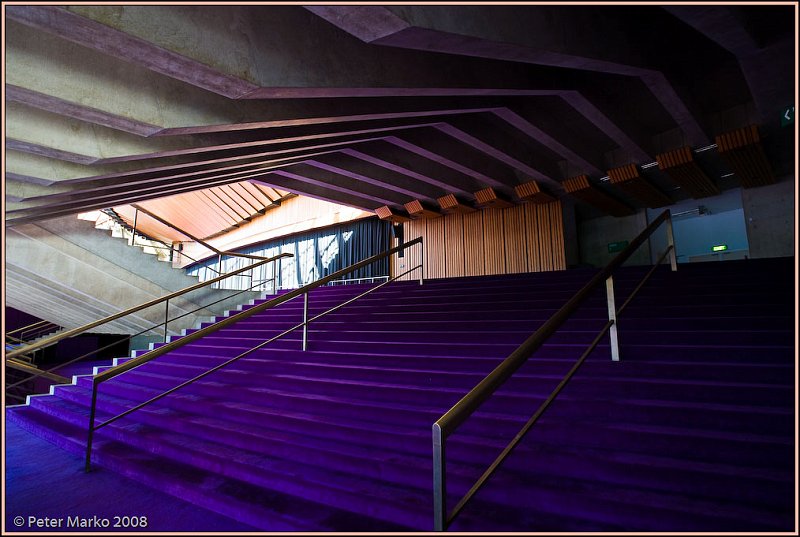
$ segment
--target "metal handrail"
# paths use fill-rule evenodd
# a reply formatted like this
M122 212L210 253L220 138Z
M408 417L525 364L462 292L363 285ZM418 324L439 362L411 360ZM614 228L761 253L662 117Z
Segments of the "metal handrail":
M6 332L6 336L18 332L23 332L36 327L37 328L42 325L50 322L51 321L41 320L20 328L19 328Z
M26 336L33 334L34 338L46 332L51 332L61 327L59 325L50 321L41 320L26 326L5 333L6 337L8 337L12 334L19 332L18 340L25 342Z
M112 209L111 212L104 212L118 224L131 233L132 233L132 239L131 246L146 248L151 248L161 250L168 250L173 253L177 253L187 258L195 263L199 261L186 254L181 250L179 250L169 245L162 240L151 237L137 230L135 226L131 226L115 212ZM136 243L137 233L142 237L150 241L157 242L163 245L162 247L155 246L147 244ZM212 271L218 274L222 274L222 273L210 267L207 267ZM138 214L135 213L134 220L134 224L136 224Z
M28 373L37 373L35 377L42 376L52 381L64 384L69 383L69 379L65 377L45 371L43 371L29 364L12 359L6 359L5 365L7 367ZM25 379L25 382L30 381L33 377Z
M62 340L82 333L104 324L144 309L166 302L168 307L169 300L183 295L190 292L210 285L229 277L249 270L284 257L293 257L292 253L282 253L276 256L254 263L218 277L188 287L142 304L74 329L63 332L54 336L20 348L9 353L5 356L12 358L56 343Z
M131 204L137 211L142 212L159 222L175 230L220 256L228 255L228 256L262 260L266 258L251 254L246 254L220 250L199 238L169 222L157 215L151 212L137 204Z
M515 447L567 383L606 333L611 330L612 359L616 361L620 358L616 336L616 320L618 316L667 255L671 254L670 262L672 271L677 270L672 224L669 210L665 210L617 256L554 314L534 333L504 360L486 377L432 425L433 447L433 484L434 528L437 532L445 530L466 504L483 485ZM564 323L581 304L605 279L608 294L609 320L587 350L515 437L448 514L446 503L446 439L498 389ZM663 222L667 222L667 249L618 311L614 306L614 298L612 273L624 263L650 236Z
M98 390L100 384L207 335L261 312L270 309L302 295L304 296L303 323L249 350L247 354L262 347L268 343L302 326L303 330L303 351L307 349L307 326L312 321L308 319L308 293L312 290L324 285L342 276L417 244L422 244L422 237L413 240L339 270L318 280L246 310L157 348L129 361L107 370L94 376L93 381L85 464L85 471L90 471L92 445L94 432L98 429L154 401L162 398L170 393L211 373L241 357L236 357L221 364L129 410L95 427L95 420ZM353 298L325 313L338 309L363 295ZM422 263L406 272L402 275L422 267ZM421 271L419 280L422 285L424 275ZM375 287L386 285L388 281ZM317 315L313 320L322 315Z
M382 276L375 276L359 278L343 279L332 281L328 284L334 284L350 282L359 282L363 281L370 280L370 283L374 283L375 280L380 279L384 279L389 280L391 276L386 275ZM393 280L398 277L394 277Z
M276 278L272 278L251 282L251 287L233 294L204 305L175 317L169 319L164 323L160 322L134 334L128 335L126 339L128 340L153 330L167 323L175 321L238 295L249 291L265 282L270 281L274 282ZM60 363L49 369L42 371L15 383L6 386L6 390L8 390L29 381L46 373L50 373L76 363L102 351L120 344L122 340L119 340L98 348L68 361ZM275 287L273 283L273 291L275 291Z

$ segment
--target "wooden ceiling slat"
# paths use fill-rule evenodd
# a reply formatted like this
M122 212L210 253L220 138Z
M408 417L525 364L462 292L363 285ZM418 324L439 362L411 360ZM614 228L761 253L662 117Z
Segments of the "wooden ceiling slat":
M274 194L274 199L277 200L285 196L288 192L288 191L285 193L281 193L284 191L281 191L273 187L269 187L269 191L270 189Z
M209 190L197 191L198 196L202 198L205 203L229 225L237 223L238 221L229 209L222 204L215 198L209 195Z
M243 181L240 185L258 201L260 210L272 205L272 201L260 190L253 184L247 181Z
M212 189L208 189L200 191L207 199L210 204L215 207L215 211L219 211L226 216L229 223L238 223L239 220L235 212L226 205L223 201L218 198Z
M286 191L246 181L241 181L207 188L202 190L184 192L161 198L137 201L141 206L197 237L206 238L223 233L239 226L244 222L263 213L267 209L275 208L282 198L294 195ZM150 237L169 243L189 240L183 234L140 212L137 219L137 230ZM136 210L131 204L114 206L114 209L128 225L133 226Z
M206 214L203 212L195 212L193 211L190 217L192 219L196 219L199 215L203 216L199 219L202 220L201 225L208 231L203 237L216 232L220 226L228 225L227 219L218 211L214 211L213 214L208 214L209 219L206 219ZM196 192L191 192L192 196L187 197L187 200L195 210L202 211L207 205L204 198Z
M242 220L246 219L249 215L248 211L244 210L235 198L233 198L229 192L223 187L228 186L224 185L217 188L216 191L221 198L225 199L229 202L229 206L234 209L239 216Z
M260 192L274 203L277 198L274 198L274 190L264 186L254 183L251 182L250 184L257 188ZM273 194L269 194L268 190L272 190Z
M142 207L178 227L200 237L205 236L214 230L221 222L218 215L206 215L202 218L196 219L196 215L202 214L202 206L199 206L196 197L192 192L178 199L172 197L152 200L140 203Z
M246 204L250 206L252 210L251 215L256 213L263 208L260 202L249 193L242 183L237 183L229 186L232 190L240 197L244 200Z

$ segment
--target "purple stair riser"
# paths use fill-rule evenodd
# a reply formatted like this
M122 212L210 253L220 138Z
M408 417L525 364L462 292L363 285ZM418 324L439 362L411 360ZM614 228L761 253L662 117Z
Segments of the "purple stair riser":
M576 270L549 273L393 283L315 322L309 328L309 351L302 352L299 330L98 432L95 462L156 486L163 463L183 469L165 477L162 486L203 506L262 528L269 512L244 497L264 497L268 503L298 504L297 511L280 513L270 530L431 529L431 424L510 353L598 271ZM452 529L490 530L495 527L546 531L779 530L790 527L793 458L794 338L793 269L785 259L684 265L675 274L662 265L618 320L622 362L612 363L606 336L554 404L462 514ZM599 288L561 329L447 441L450 507L504 446L586 348L607 318L605 292ZM204 371L297 324L303 316L300 297L228 327L101 385L97 420L103 420ZM77 386L57 387L53 396L32 398L31 407L8 410L9 418L71 451L81 454L91 397L91 378L80 376ZM308 295L311 317L368 289L370 285L321 287ZM618 306L647 269L631 266L614 275ZM194 483L191 468L221 484L213 490L203 490ZM266 296L230 315L275 298Z

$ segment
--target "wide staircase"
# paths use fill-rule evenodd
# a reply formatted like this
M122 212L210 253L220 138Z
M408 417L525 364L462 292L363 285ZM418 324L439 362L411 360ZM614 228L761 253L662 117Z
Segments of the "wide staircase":
M415 282L394 282L312 323L308 333L308 350L302 351L300 329L224 368L97 431L91 461L264 531L430 531L433 527L431 425L512 352L598 271L580 269L558 272ZM454 531L785 531L793 529L795 498L795 360L794 259L771 259L680 265L677 273L660 266L618 322L621 360L612 363L607 335L544 415L449 527ZM449 508L459 500L569 370L609 318L604 289L596 293L448 440L446 473ZM301 322L302 296L206 336L100 385L97 403L98 423L143 402ZM8 408L6 418L76 454L85 454L92 376L82 376L75 385L55 387L53 395L30 397L28 405ZM311 316L364 291L369 285L320 287L308 295ZM649 267L630 267L614 273L618 306Z

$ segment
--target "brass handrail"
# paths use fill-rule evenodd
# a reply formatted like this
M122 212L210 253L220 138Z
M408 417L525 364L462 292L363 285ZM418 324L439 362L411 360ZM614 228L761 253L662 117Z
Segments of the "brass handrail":
M18 340L24 342L27 336L29 336L32 332L34 338L46 332L51 332L59 328L59 325L50 321L41 320L26 326L5 333L6 337L12 337L9 335L19 332Z
M45 371L43 371L29 364L12 359L7 358L5 364L7 367L28 373L36 373L35 378L40 376L57 383L66 384L71 381L65 377ZM29 377L26 381L30 380L35 377Z
M151 248L161 250L168 250L172 253L177 253L196 263L200 262L182 251L171 246L162 240L150 237L138 230L140 236L148 240L162 244L162 247L153 246L148 244L136 243L137 230L135 226L138 216L138 207L134 217L134 226L131 226L116 213L112 209L111 213L105 213L117 223L132 234L132 240L130 245L134 247ZM206 267L217 274L222 274L222 272L211 268L212 267Z
M197 237L169 222L155 214L143 208L137 204L131 204L135 209L149 216L159 222L175 230L220 256L228 255L228 256L262 260L264 257L251 254L246 254L219 250L219 249Z
M246 310L157 348L131 360L98 374L93 377L85 466L86 472L90 470L93 437L95 430L154 401L159 399L188 384L211 373L239 358L237 357L175 387L95 427L96 405L99 385L104 382L151 361L156 358L223 328L256 314L284 303L304 294L304 321L297 327L290 329L287 333L303 325L304 330L303 337L303 350L306 350L308 317L308 292L340 277L417 244L422 244L422 237L414 239L337 271L306 285ZM422 267L421 263L403 274ZM256 350L267 343L263 343L250 351ZM420 285L423 281L423 274L420 274ZM338 309L345 304L341 304L332 310ZM344 303L350 303L354 298Z
M671 256L671 270L677 270L672 225L669 210L665 210L619 254L554 314L534 333L449 410L432 425L433 447L433 483L434 531L444 531L466 504L483 485L515 447L567 383L606 333L615 328L617 317L669 253ZM521 430L448 514L446 503L446 439L496 391L562 325L581 304L605 279L607 286L609 309L609 320L590 346ZM612 273L624 263L650 236L666 220L668 247L619 311L614 306ZM612 358L618 360L616 333L612 331Z
M5 356L11 358L57 343L62 340L82 333L104 324L136 312L162 303L190 292L213 284L224 279L249 270L284 257L294 257L289 253L282 253L276 256L257 262L220 276L194 285L133 307L77 328L69 330L15 350Z
M51 321L41 320L20 328L19 328L6 332L6 336L18 332L23 332L27 330L40 327L40 326L48 323Z
M59 363L47 370L42 370L38 373L12 384L6 386L6 390L18 386L46 373L50 373L72 364L79 362L99 352L118 345L121 341L115 341L102 347L96 348L89 352L65 362ZM268 279L260 280L254 283L251 282L251 287L247 289L241 290L233 294L229 295L167 320L166 322L172 322L192 314L238 295L249 291L265 282L269 281L273 281L273 292L275 289L274 283L276 278L274 277ZM159 322L140 331L134 334L128 335L125 339L129 340L161 326L166 323ZM26 356L20 356L16 358L26 358Z

